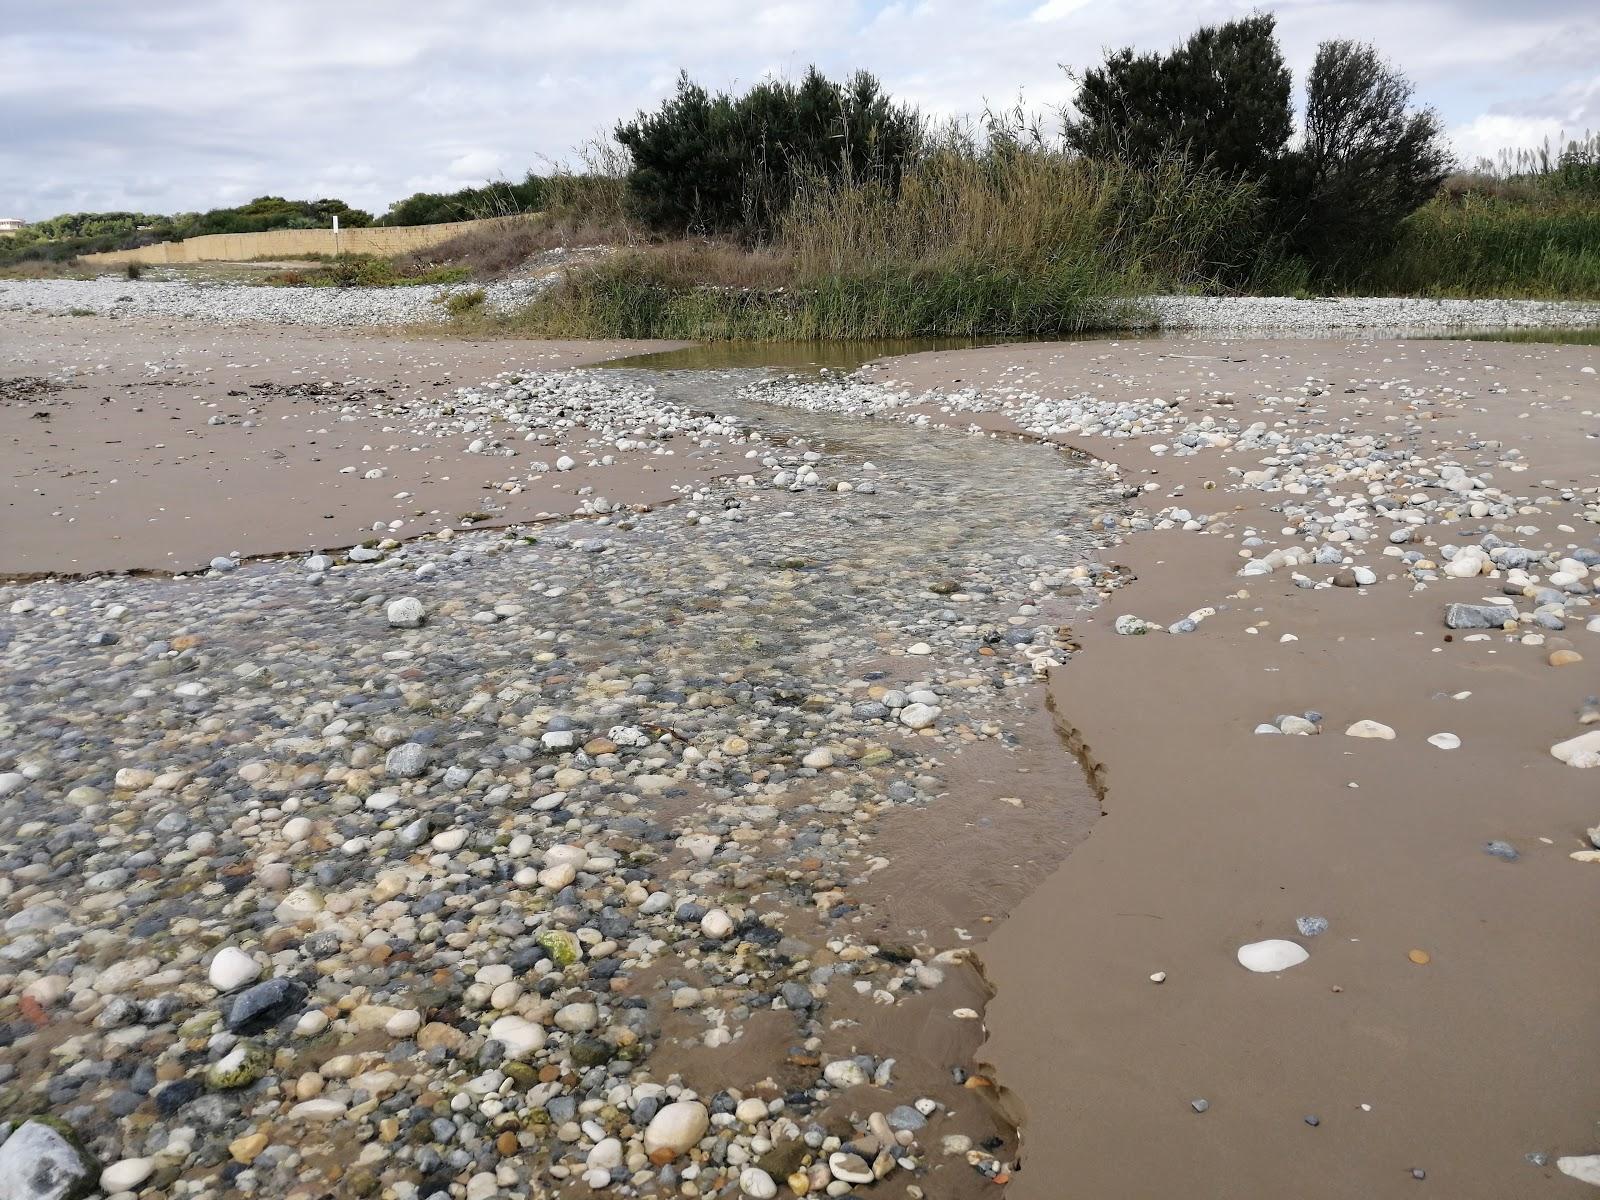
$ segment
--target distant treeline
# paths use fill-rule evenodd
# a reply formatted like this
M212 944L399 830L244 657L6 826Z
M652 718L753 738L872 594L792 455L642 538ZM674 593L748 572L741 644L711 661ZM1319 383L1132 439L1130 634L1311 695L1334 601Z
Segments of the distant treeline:
M531 173L520 183L498 181L445 194L421 192L396 202L379 219L336 198L306 201L266 195L236 207L167 215L132 212L85 212L64 214L29 224L18 235L0 241L0 263L33 260L62 261L84 254L124 249L212 234L251 233L282 229L328 228L336 214L342 227L426 225L538 210L548 181Z

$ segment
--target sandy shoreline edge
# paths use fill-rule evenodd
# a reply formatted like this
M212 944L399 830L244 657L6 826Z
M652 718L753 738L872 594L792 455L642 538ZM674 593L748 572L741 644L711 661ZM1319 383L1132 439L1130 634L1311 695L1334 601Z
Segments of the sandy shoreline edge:
M1099 778L1107 813L1061 868L1000 926L981 951L992 987L983 1055L1024 1107L1024 1168L1010 1186L1017 1196L1088 1195L1400 1195L1431 1179L1455 1197L1561 1193L1582 1186L1556 1172L1557 1156L1592 1154L1596 1090L1580 1066L1594 1059L1592 937L1583 916L1594 879L1570 858L1596 814L1578 776L1547 748L1580 732L1574 714L1597 683L1583 609L1564 634L1590 661L1549 666L1564 636L1543 630L1467 643L1444 629L1445 604L1493 598L1506 576L1415 584L1377 537L1340 563L1299 568L1324 584L1353 561L1379 573L1371 587L1296 588L1289 569L1240 580L1240 540L1259 534L1255 557L1296 545L1273 502L1317 500L1241 484L1263 451L1150 455L1163 433L1106 444L1076 432L1053 435L1115 461L1129 487L1157 484L1137 508L1187 509L1216 518L1205 533L1132 529L1112 553L1140 577L1081 627L1084 651L1051 675L1051 700ZM1191 344L1181 360L1139 343L998 348L896 359L875 372L912 391L978 389L989 413L918 403L933 424L1022 429L1037 398L1181 396L1172 430L1208 420L1293 422L1295 433L1377 431L1452 463L1498 459L1492 482L1519 496L1527 477L1555 476L1577 499L1498 522L1488 516L1412 527L1415 546L1444 566L1439 547L1522 525L1518 545L1594 546L1581 514L1594 504L1598 352L1590 348L1413 342ZM1236 946L1270 937L1301 942L1312 961L1280 976L1252 976L1232 960ZM1120 637L1110 629L1117 616L1155 617L1158 627L1214 606L1195 634ZM1261 736L1255 725L1311 709L1324 715L1320 737ZM1345 726L1369 718L1394 728L1396 741L1344 737ZM1526 455L1527 473L1510 476L1496 445ZM1329 932L1306 939L1294 920L1323 915ZM1509 864L1482 851L1502 839L1520 851ZM1444 752L1424 739L1454 730L1463 746Z

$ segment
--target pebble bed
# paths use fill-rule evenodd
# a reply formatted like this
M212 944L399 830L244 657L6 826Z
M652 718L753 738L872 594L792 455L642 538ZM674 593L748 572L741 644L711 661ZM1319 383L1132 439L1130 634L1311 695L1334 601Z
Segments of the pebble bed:
M966 951L883 940L860 892L876 865L877 820L895 809L938 805L950 751L981 742L1005 752L1040 677L1072 649L1062 623L1116 579L1096 563L1088 514L1119 500L1101 472L1039 443L995 440L975 473L969 437L768 407L723 381L662 381L663 425L691 402L727 407L717 426L748 456L748 470L654 512L616 511L596 496L591 520L412 542L240 565L226 557L192 577L112 577L6 586L0 647L0 1091L8 1111L47 1113L0 1144L0 1178L24 1160L115 1197L384 1195L402 1200L472 1199L566 1191L646 1196L849 1194L892 1178L902 1195L964 1195L1007 1178L1005 1147L974 1135L965 1063L948 1064L944 1099L899 1085L892 1041L863 1046L857 1006L893 1008L948 986ZM593 398L593 376L552 374L459 393L456 413L548 405L552 393ZM696 1089L652 1060L671 1041L730 1049L728 1086ZM756 1014L787 1022L776 1061L736 1050ZM608 372L632 411L652 381Z
M540 1190L652 1195L846 1195L889 1183L914 1199L1009 1176L1006 1147L973 1140L960 1101L897 1088L895 1045L865 1046L851 1029L860 1003L896 1008L948 985L964 951L867 937L877 818L899 807L937 807L954 749L1010 745L1035 681L1071 655L1071 615L1117 583L1096 548L1145 529L1234 538L1241 591L1194 612L1117 619L1122 636L1190 635L1259 576L1283 573L1299 588L1497 587L1502 603L1439 603L1439 625L1568 667L1593 632L1600 489L1524 482L1522 453L1494 442L1426 454L1418 446L1428 411L1477 402L1478 387L1448 378L1368 384L1407 413L1381 432L1328 423L1316 377L1259 401L1278 418L1241 420L1220 391L1202 416L1165 397L1044 396L1019 386L923 394L860 379L614 374L615 386L657 398L671 427L698 406L748 459L748 469L650 514L592 502L593 519L527 532L479 532L243 566L221 557L203 576L46 582L7 588L0 703L0 892L9 914L0 928L0 1083L9 1109L50 1113L61 1125L23 1124L0 1151L47 1158L113 1195L362 1195L479 1200ZM932 431L933 418L988 413L1083 448L1137 437L1157 456L1214 456L1214 497L1123 485L1115 468L1031 441ZM758 1014L790 1021L781 1063L744 1062L738 1083L698 1090L652 1063L672 1039L736 1050ZM516 426L519 404L594 403L592 377L551 374L463 390L448 414L466 439L483 413ZM1329 923L1311 914L1236 953L1250 971L1291 970ZM1550 751L1573 768L1600 767L1600 733L1566 734ZM1262 713L1259 734L1318 735L1324 715ZM1384 723L1357 712L1337 718L1352 739L1393 738ZM1273 503L1271 526L1237 522L1238 501Z
M449 319L442 304L453 293L480 290L471 284L376 287L286 287L143 279L134 281L116 275L89 280L0 281L0 309L53 314L88 314L131 317L179 318L214 325L253 323L320 326L381 327L437 323ZM558 273L505 280L483 286L485 306L495 312L509 311L537 297L559 277Z
M384 326L432 323L443 319L442 302L453 292L472 290L475 285L415 286L380 288L292 288L150 280L130 281L118 275L91 280L0 280L0 308L57 314L73 312L182 318L211 324L268 323L334 326ZM1401 332L1600 326L1600 305L1576 302L1351 297L1331 298L1170 296L1142 298L1118 318L1121 326L1294 336L1357 330ZM562 258L548 269L537 266L520 276L484 286L485 306L496 312L510 311L534 298L560 279ZM569 253L582 256L599 252L592 248Z

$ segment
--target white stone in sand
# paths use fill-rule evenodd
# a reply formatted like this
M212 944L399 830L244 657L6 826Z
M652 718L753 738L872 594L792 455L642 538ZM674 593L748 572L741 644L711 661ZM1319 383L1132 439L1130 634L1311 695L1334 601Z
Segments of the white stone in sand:
M728 937L733 931L734 923L726 912L719 908L708 911L702 918L700 923L703 934L708 938L721 939Z
M1557 759L1571 766L1580 767L1600 766L1600 730L1595 730L1577 736L1552 746L1550 752Z
M1304 948L1293 942L1281 939L1270 939L1241 946L1236 953L1240 964L1249 970L1260 973L1274 973L1297 965L1307 960L1310 956Z
M768 1172L758 1167L747 1167L739 1174L739 1187L742 1193L754 1200L770 1200L777 1195L777 1185Z
M514 1060L524 1058L543 1048L547 1034L542 1026L518 1016L508 1016L497 1019L490 1027L488 1033L489 1038L499 1041L506 1046L506 1056Z
M262 967L251 957L235 947L223 947L214 957L208 969L208 981L220 992L230 992L256 981L262 973Z
M1355 722L1345 730L1347 736L1372 739L1395 740L1395 731L1386 725L1369 719L1363 719Z
M1567 1156L1558 1158L1556 1165L1562 1173L1580 1181L1593 1185L1600 1186L1600 1154L1583 1156Z
M108 1166L101 1172L99 1181L101 1190L111 1194L133 1191L154 1173L156 1164L152 1158L126 1158Z
M647 1154L655 1155L660 1151L668 1151L676 1155L684 1154L704 1136L709 1126L709 1115L705 1106L697 1101L676 1101L661 1108L651 1120L644 1133L644 1147Z
M390 626L398 628L416 628L422 624L425 616L425 610L420 600L408 596L398 598L390 602L386 608L386 617Z
M1430 736L1427 740L1431 745L1444 750L1452 750L1460 747L1461 739L1457 735L1447 732L1441 732Z

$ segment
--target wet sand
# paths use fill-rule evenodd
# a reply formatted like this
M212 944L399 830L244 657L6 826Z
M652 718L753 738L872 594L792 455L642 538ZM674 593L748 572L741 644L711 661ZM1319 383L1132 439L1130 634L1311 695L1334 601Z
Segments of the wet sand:
M1094 771L1105 811L1087 839L980 949L993 987L982 1053L1024 1114L1022 1168L1009 1189L1017 1198L1450 1196L1455 1200L1586 1193L1553 1160L1600 1150L1595 903L1600 868L1570 859L1600 815L1595 781L1550 756L1550 745L1580 733L1575 712L1600 686L1600 639L1579 622L1533 646L1496 634L1473 642L1444 628L1444 605L1497 597L1501 579L1441 580L1417 588L1395 559L1361 555L1380 575L1374 587L1298 589L1287 572L1238 579L1245 530L1281 546L1285 493L1229 489L1228 468L1257 469L1261 450L1157 457L1148 438L1080 443L1120 466L1128 486L1160 485L1129 504L1150 513L1170 504L1224 517L1205 532L1134 532L1108 553L1139 577L1078 628L1084 650L1051 675L1051 698ZM1429 545L1472 542L1493 528L1527 547L1595 546L1595 527L1581 519L1600 474L1597 349L1496 343L1188 342L990 348L892 361L874 373L917 388L1009 387L1043 396L1178 397L1185 415L1386 432L1427 456L1450 457L1518 496L1581 495L1518 515L1519 536L1491 519L1421 527ZM1285 937L1309 949L1310 961L1276 975L1248 973L1234 959L1242 943ZM1129 612L1165 625L1207 604L1220 610L1189 635L1116 636L1111 622ZM1258 736L1255 725L1312 708L1325 714L1320 737ZM1012 412L944 413L925 407L936 422L1016 429ZM1393 727L1393 742L1345 737L1345 727L1364 717ZM1329 931L1308 939L1294 925L1298 915L1326 916ZM1513 474L1495 443L1524 450L1529 470ZM1483 852L1487 841L1510 841L1521 857L1508 863ZM1587 657L1553 668L1546 656L1568 643ZM1460 749L1438 750L1424 739L1443 730L1460 735ZM1325 580L1335 568L1300 568Z
M1239 490L1228 469L1257 469L1262 450L1158 456L1150 433L1135 439L1057 437L1118 464L1128 488L1159 485L1113 510L1122 519L1176 505L1216 518L1206 532L1128 532L1104 555L1138 577L1096 611L1048 595L1036 615L1082 648L1039 689L1007 691L1004 745L960 727L937 750L941 795L928 807L862 804L858 837L871 833L871 860L767 846L779 869L759 903L812 943L829 936L805 904L836 889L854 936L917 955L975 945L993 990L981 1024L952 1013L986 1006L977 974L946 957L947 983L885 1006L869 991L834 990L822 1050L829 1056L893 1049L902 1064L892 1093L852 1088L828 1119L922 1095L943 1105L956 1129L1012 1158L1011 1130L955 1068L981 1058L1024 1123L1016 1197L1384 1197L1424 1191L1460 1198L1583 1194L1552 1160L1596 1151L1595 939L1587 919L1600 868L1568 858L1600 815L1593 781L1550 757L1549 744L1577 734L1576 707L1600 686L1600 639L1577 622L1539 646L1445 636L1443 605L1498 595L1500 579L1440 580L1418 590L1397 560L1366 552L1380 582L1363 589L1295 587L1289 571L1238 579L1245 533L1285 547L1286 493ZM570 471L512 497L495 490L518 460L467 453L458 432L419 433L401 409L508 370L576 365L640 349L632 344L449 342L318 331L220 330L0 314L0 379L65 377L61 391L13 386L0 410L12 477L0 572L194 567L221 553L330 548L373 537L372 523L402 520L396 539L436 531L495 505L489 525L575 509L587 487L622 503L655 504L735 463L687 438L676 456ZM1518 545L1595 545L1581 512L1600 470L1599 349L1505 344L1143 341L989 347L888 360L870 374L918 388L986 389L980 413L921 407L932 423L1021 433L1031 397L1176 398L1176 413L1304 431L1377 429L1426 457L1463 462L1519 497L1590 491L1516 517ZM728 1046L693 1045L705 1021L668 1011L657 1066L708 1094L728 1085L771 1098L816 1077L816 1048L799 1050L792 1025L759 1010ZM1269 937L1299 941L1311 960L1279 975L1250 975L1233 958L1238 945ZM950 1154L931 1158L927 1195L995 1194L986 1177ZM1206 605L1219 610L1188 635L1116 636L1111 622L1131 612L1164 625ZM1326 715L1320 737L1257 736L1257 723L1314 708ZM1473 542L1497 522L1422 525L1417 549ZM927 660L852 661L894 683L921 679ZM1345 738L1344 726L1365 717L1394 726L1394 742ZM587 430L557 430L528 457L581 450ZM1522 856L1510 864L1482 853L1486 841L1510 841ZM1546 654L1570 642L1586 660L1553 669ZM1082 532L1086 512L1062 503L1057 528ZM804 639L776 627L763 640L787 655ZM1326 916L1328 932L1300 937L1295 917ZM1525 450L1530 469L1512 472L1499 442ZM661 1002L659 980L644 974L628 988ZM1438 751L1425 737L1448 729L1461 749ZM902 1176L872 1194L905 1194ZM1092 790L1062 745L1078 750ZM685 822L706 802L685 795Z
M207 329L173 322L0 313L0 468L11 481L1 522L0 576L116 570L188 570L235 551L245 556L342 548L376 536L410 537L459 526L469 513L483 526L574 512L587 488L620 505L659 503L714 472L707 449L686 444L672 456L614 452L615 465L599 466L582 430L560 430L514 457L466 453L471 439L449 430L428 431L405 419L407 408L514 369L552 369L669 348L676 343L461 341L314 329ZM565 453L578 460L575 469L529 481L529 460L553 461ZM50 381L49 391L16 386L18 379ZM495 489L514 480L524 485L517 495Z

